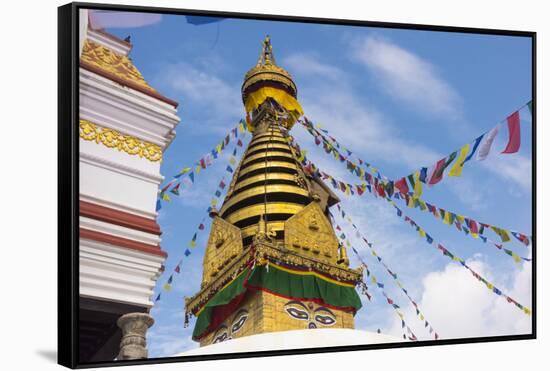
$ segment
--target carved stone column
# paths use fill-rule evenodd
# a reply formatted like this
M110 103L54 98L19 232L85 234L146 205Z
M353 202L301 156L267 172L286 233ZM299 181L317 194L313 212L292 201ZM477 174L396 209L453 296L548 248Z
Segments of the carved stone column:
M120 345L120 352L117 359L122 360L128 360L143 359L148 357L148 352L146 346L146 331L154 324L154 320L148 313L141 313L130 313L122 315L117 322L118 327L120 327L122 331L122 337Z

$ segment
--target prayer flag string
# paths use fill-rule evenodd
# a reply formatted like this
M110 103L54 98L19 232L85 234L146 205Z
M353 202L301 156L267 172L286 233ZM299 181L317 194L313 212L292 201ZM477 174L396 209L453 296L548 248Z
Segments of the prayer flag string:
M348 212L347 214L339 204L338 204L336 205L342 216L342 219L344 219L353 227L356 232L357 237L361 239L371 251L371 253L384 268L389 275L400 290L404 293L415 309L416 314L420 320L428 330L430 335L432 335L436 341L439 337L438 333L435 331L422 312L419 306L412 298L398 277L397 273L389 268L380 255L375 250L372 243L368 241L353 222ZM337 230L342 228L335 222L333 214L329 211L329 214L333 220ZM352 246L347 238L345 240L346 246ZM359 256L358 252L352 247L353 252L358 256Z
M237 140L236 146L242 147L243 143L241 139L247 132L245 123L243 119L241 119L238 125L231 129L221 142L218 143L213 149L200 159L192 166L183 167L179 173L173 176L173 179L171 180L160 189L156 205L156 211L159 211L162 207L162 201L170 202L171 198L168 192L179 197L181 186L191 187L194 183L196 177L202 170L207 168L212 165L214 160L217 159L222 152L229 144L233 140ZM228 164L226 169L228 172L232 172L231 164L235 161L235 155L233 154L230 159L230 164Z
M206 230L205 222L210 213L217 205L222 198L223 193L228 183L226 179L228 175L224 173L217 185L217 187L210 202L210 206L206 209L206 213L201 220L183 252L183 257L181 257L170 275L162 287L163 291L170 292L172 289L172 283L174 278L174 274L180 274L182 268L183 260L191 255L193 250L197 245L197 240L200 233ZM237 149L241 145L235 144L232 154L228 161L231 164L238 156ZM155 299L155 303L161 299L161 293L158 293Z

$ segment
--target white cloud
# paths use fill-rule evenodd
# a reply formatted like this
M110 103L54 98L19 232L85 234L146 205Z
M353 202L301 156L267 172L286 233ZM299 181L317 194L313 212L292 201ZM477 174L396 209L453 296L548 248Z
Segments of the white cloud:
M285 59L298 68L292 72L299 76L307 76L306 83L300 86L300 100L308 118L319 124L326 123L330 125L331 133L341 142L353 149L362 148L369 159L382 160L412 168L417 167L419 163L432 163L441 157L438 153L426 147L404 139L399 136L399 131L387 117L366 102L357 94L349 83L350 79L348 74L337 67L319 62L308 54L296 54ZM300 143L310 142L311 138L304 132L300 132L296 135ZM340 77L337 79L326 79L327 74Z
M490 171L499 176L505 179L509 179L519 186L521 190L531 192L532 186L532 163L531 159L519 154L512 155L500 155L492 156L483 161L483 166Z
M322 78L330 80L336 80L345 79L346 77L342 70L334 66L319 62L320 57L317 55L312 53L310 54L294 54L289 56L284 59L281 65L285 66L285 68L292 71L293 73L297 73L303 76L310 76L321 75Z
M353 59L361 63L371 71L378 81L381 87L391 96L406 103L422 112L457 116L459 112L460 98L450 84L443 80L434 66L417 55L380 37L374 36L369 36L353 43Z
M185 107L192 104L201 107L206 114L200 119L205 121L200 125L194 125L199 134L212 131L224 134L228 129L228 125L235 123L243 116L244 110L240 94L240 86L229 82L217 76L218 69L214 67L207 61L201 61L201 68L184 62L167 66L162 69L162 74L157 77L155 84L159 86L164 86L167 93L172 90L172 94L182 95L181 105L180 109L185 113Z
M422 312L441 338L458 338L522 334L531 332L531 317L526 315L514 305L507 302L504 297L492 293L483 283L479 282L465 269L460 264L450 263L441 271L435 271L427 274L423 280L423 292L418 303ZM495 281L488 265L479 259L467 261L469 266L490 281L507 294L524 305L531 307L531 268L530 263L524 263L522 267L513 273L511 284L507 285ZM430 340L430 336L424 326L417 318L414 308L411 303L403 310L407 323L419 338ZM401 333L401 321L396 319L389 333L397 335Z

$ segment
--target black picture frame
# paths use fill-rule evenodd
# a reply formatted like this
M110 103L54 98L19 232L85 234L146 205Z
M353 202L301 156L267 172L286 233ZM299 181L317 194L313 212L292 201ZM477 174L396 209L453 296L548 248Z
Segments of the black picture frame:
M58 363L69 368L79 368L198 361L224 359L258 357L395 348L536 339L537 335L537 283L536 279L537 251L536 237L537 233L537 181L536 135L537 127L537 97L536 56L537 32L525 31L399 23L342 19L321 18L213 11L75 2L58 7L58 319ZM533 222L532 249L532 333L523 335L496 336L460 339L446 339L434 341L420 341L404 343L397 343L270 351L178 357L153 358L140 360L80 363L78 359L79 275L78 257L79 241L78 230L79 208L79 138L78 134L79 82L78 30L79 20L79 12L81 8L150 13L227 17L235 18L324 24L362 26L386 28L527 37L531 39L532 47L532 120L533 124L532 137L532 218Z

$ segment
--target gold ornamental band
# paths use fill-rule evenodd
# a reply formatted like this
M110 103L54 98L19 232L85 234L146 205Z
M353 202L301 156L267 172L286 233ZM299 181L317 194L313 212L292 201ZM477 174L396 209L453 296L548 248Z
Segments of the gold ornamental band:
M268 137L272 135L276 135L279 137L283 137L283 133L277 128L273 128L273 131L272 129L268 129L252 137L252 139L254 139L262 137Z
M295 180L295 176L291 174L281 173L273 173L271 172L267 174L267 177L263 174L250 177L241 181L235 185L233 192L235 192L241 188L254 183L266 180L284 180L293 181Z
M272 150L268 150L265 152L257 153L257 154L250 156L246 157L241 166L243 166L250 162L258 159L262 159L266 157L275 156L279 156L288 158L293 161L294 161L294 157L292 155L285 152L278 151Z
M267 172L269 173L269 168L276 167L281 167L296 170L298 169L296 164L286 162L278 161L268 161L267 164L264 162L254 164L244 169L241 169L239 173L239 177L255 170L261 169L268 168Z
M161 147L155 144L143 141L135 137L123 134L110 128L102 127L87 120L80 119L79 126L79 135L83 140L94 141L99 144L100 143L109 148L113 148L119 151L123 151L130 155L136 155L141 158L145 158L152 162L157 162L162 160L162 155L163 155Z
M258 143L262 142L267 143L280 143L282 144L283 142L287 143L286 139L285 138L281 136L270 135L268 136L262 136L255 138L251 140L249 145L251 146Z
M302 195L307 197L309 195L307 190L305 190L297 186L287 185L276 185L268 185L265 187L262 185L249 189L238 194L228 200L224 204L220 210L220 213L223 214L228 208L237 203L248 198L258 195L262 195L265 193L269 193L282 192Z
M241 234L243 239L250 236L256 235L258 232L258 224L255 224L248 227L241 229ZM270 231L270 230L275 232L284 230L284 222L268 222L267 225L267 230Z
M287 144L278 143L272 142L274 143L267 143L252 147L253 146L249 146L247 151L246 153L254 152L255 151L268 149L269 150L274 149L278 149L291 150L290 146Z
M282 202L275 202L271 203L267 203L264 210L264 204L259 204L246 207L236 211L223 218L228 222L233 224L250 217L262 215L266 212L269 214L274 213L295 214L304 208L304 205Z
M256 141L265 138L275 137L284 139L284 135L279 131L277 130L273 130L273 132L269 130L265 132L261 132L263 133L253 136L252 141Z

